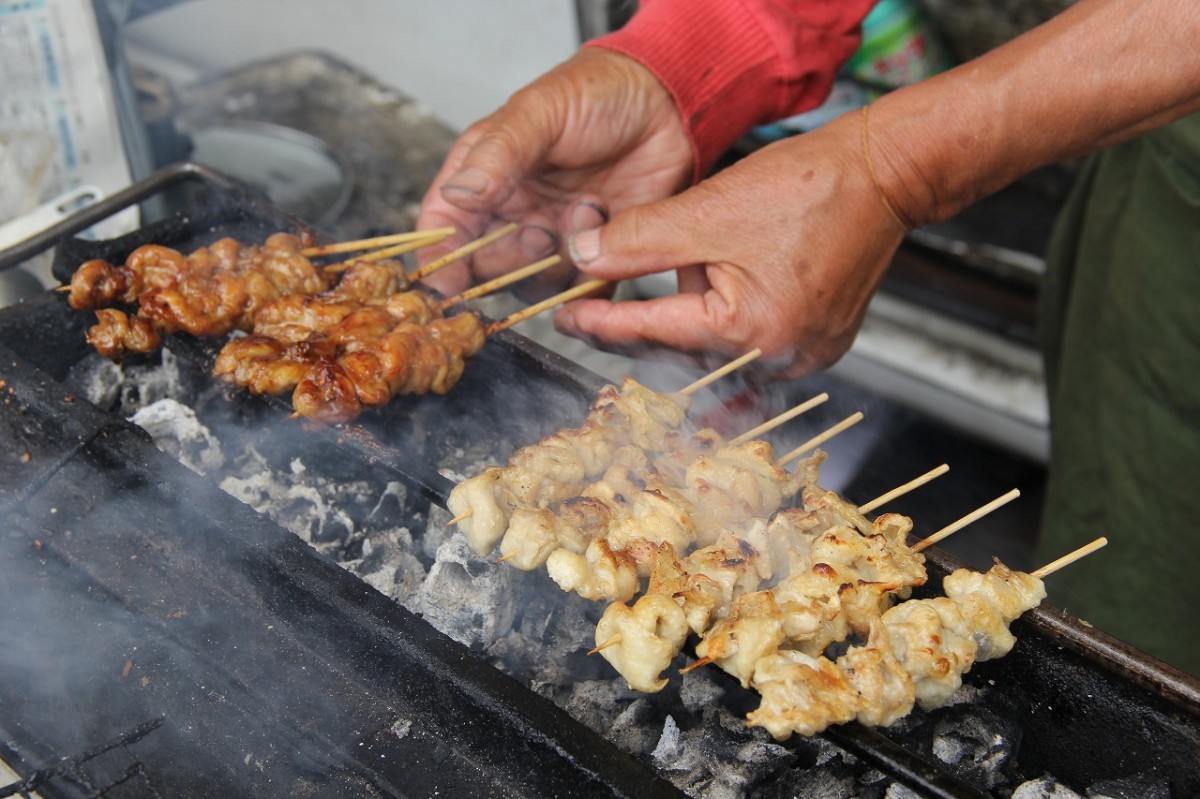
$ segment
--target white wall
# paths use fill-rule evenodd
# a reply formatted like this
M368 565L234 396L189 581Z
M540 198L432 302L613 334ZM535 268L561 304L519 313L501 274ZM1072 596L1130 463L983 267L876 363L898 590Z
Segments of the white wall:
M132 58L174 72L173 79L184 80L292 51L321 48L427 105L441 119L458 130L496 108L516 89L570 55L579 45L573 0L283 0L192 0L136 21L126 32Z

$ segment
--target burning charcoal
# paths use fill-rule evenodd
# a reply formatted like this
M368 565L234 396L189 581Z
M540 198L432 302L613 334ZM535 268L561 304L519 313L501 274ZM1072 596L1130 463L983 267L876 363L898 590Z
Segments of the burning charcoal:
M712 705L719 701L725 693L725 689L713 679L709 669L697 669L684 674L680 679L680 696L685 708L690 712L699 712L705 707Z
M554 701L571 715L592 729L603 734L610 728L621 710L635 694L619 680L608 678L604 679L583 680L567 685L560 682L534 681L531 687L540 694Z
M68 383L90 402L100 408L111 409L117 405L123 388L125 375L121 367L109 360L88 358L81 361L72 368L69 374Z
M1170 799L1171 791L1167 782L1162 779L1132 777L1129 778L1099 781L1089 786L1086 792L1087 799Z
M384 536L376 536L363 542L363 554L360 559L344 562L344 566L360 576L365 581L385 595L402 602L407 602L420 588L426 576L425 568L417 558L411 554L412 542L405 529L397 532L398 541Z
M984 708L970 705L957 705L941 715L935 726L932 750L937 759L950 766L966 781L986 789L992 789L1006 781L1006 771L1020 743L1020 731L1015 722L1000 717Z
M771 786L770 793L757 794L763 796L776 796L803 797L807 799L870 799L870 795L861 792L852 773L831 773L826 770L794 770L786 775L783 779Z
M654 765L678 787L691 796L715 799L745 796L751 787L773 780L796 759L789 749L774 742L763 732L748 729L740 715L719 706L710 706L703 711L701 725L678 728L673 718L665 724L653 755Z
M608 731L608 737L624 750L639 755L645 755L659 750L664 732L660 732L660 727L676 725L669 715L666 722L662 721L662 714L656 711L651 700L644 698L639 698L627 706L617 717Z
M228 476L220 484L223 490L268 516L309 543L328 545L317 549L337 550L348 541L356 529L356 524L346 512L345 497L323 495L321 488L324 481L317 478L311 486L302 482L305 468L298 458L292 461L291 475L275 475L268 464L253 452L245 469L250 473L246 477Z
M884 794L884 799L922 799L922 796L905 786L899 783L895 783L890 785Z
M436 559L424 584L415 596L410 609L421 614L440 631L468 646L485 647L510 632L516 615L519 584L524 574L510 568L500 568L472 553L464 537L454 536L447 539L437 551Z
M173 456L185 466L200 474L209 474L221 468L226 461L220 443L198 419L193 409L173 399L165 398L135 412L130 421L142 428L151 436L158 448Z
M1081 795L1063 785L1049 775L1035 780L1026 782L1017 787L1011 795L1011 799L1084 799Z
M436 559L438 549L449 539L462 536L455 529L446 523L453 517L447 510L436 506L430 508L427 527L420 539L416 544L418 548L417 554L429 563L433 563Z

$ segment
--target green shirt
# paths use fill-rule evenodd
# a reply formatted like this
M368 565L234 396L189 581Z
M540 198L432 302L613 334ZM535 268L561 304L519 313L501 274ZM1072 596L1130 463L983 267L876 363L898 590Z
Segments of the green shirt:
M1048 561L1104 534L1108 547L1046 579L1050 600L1099 628L1200 677L1200 624L1194 615L1200 607L1200 369L1200 115L1195 115L1090 158L1060 219L1048 253L1048 269L1040 309L1051 413L1051 459L1038 562Z

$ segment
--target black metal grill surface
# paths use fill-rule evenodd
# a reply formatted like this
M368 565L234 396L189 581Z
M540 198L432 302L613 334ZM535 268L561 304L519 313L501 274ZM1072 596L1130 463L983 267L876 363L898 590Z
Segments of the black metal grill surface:
M82 336L90 320L53 293L0 312L0 445L0 755L27 775L24 787L51 796L679 796L679 791L638 761L282 529L155 448L143 430L74 396L67 373L91 354ZM1048 773L1074 787L1136 774L1162 779L1176 797L1200 795L1200 694L1196 682L1046 606L1014 624L1020 643L1007 658L975 666L967 681L986 688L987 709L1020 730L1020 767L1028 776ZM401 480L411 488L404 513L422 517L451 487L433 465L441 449L491 430L501 459L522 421L550 430L578 419L601 380L508 331L492 339L448 397L411 398L344 428L302 428L276 403L243 399L228 406L267 440L297 442L339 469ZM170 219L114 242L62 241L55 264L60 279L88 257L118 257L149 240L187 249L226 234L251 240L296 223L224 184L195 201L208 210ZM984 796L938 766L920 742L919 727L954 720L954 707L928 714L897 736L853 727L832 730L830 739L927 796ZM202 379L214 350L210 343L180 340ZM936 552L932 559L936 577L956 565Z

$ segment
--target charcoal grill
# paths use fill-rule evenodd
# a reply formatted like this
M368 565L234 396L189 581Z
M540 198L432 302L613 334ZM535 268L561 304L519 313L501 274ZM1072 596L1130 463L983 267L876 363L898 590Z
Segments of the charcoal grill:
M89 315L72 312L61 294L51 292L0 312L0 395L4 404L0 457L0 755L27 779L0 797L37 789L44 797L223 796L682 796L663 776L467 646L457 643L297 537L157 449L144 430L80 398L71 371L95 356L83 341ZM977 666L967 677L981 707L1013 731L1020 749L1010 769L1029 779L1047 773L1080 791L1099 780L1135 777L1168 787L1175 797L1200 795L1200 683L1046 605L1013 625L1020 641L1009 657ZM385 410L340 427L305 427L288 419L284 402L237 397L223 405L228 424L252 433L265 456L285 463L296 454L352 478L407 487L398 515L429 525L452 484L437 466L466 444L492 449L496 460L536 429L548 431L579 419L602 379L508 330L490 339L457 387L446 397L400 398ZM258 195L201 166L170 167L89 212L94 218L166 192L182 193L189 209L112 242L87 242L67 237L91 223L79 219L0 259L7 266L45 244L57 244L55 274L63 280L87 257L119 258L139 244L156 241L187 250L225 234L248 240L301 226ZM931 749L929 730L954 721L957 707L914 715L897 729L834 728L824 738L864 765L926 797L994 796L965 769L945 765ZM207 379L215 344L179 336L170 343L201 392L215 390ZM772 797L772 784L788 785L816 759L797 739L789 768L747 792ZM934 550L931 582L960 564ZM728 686L731 705L749 701L737 686Z

